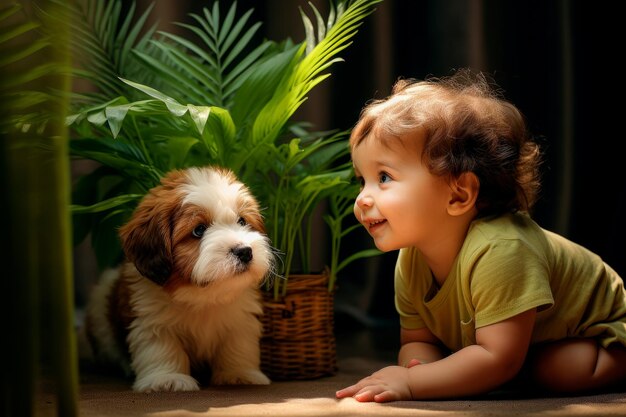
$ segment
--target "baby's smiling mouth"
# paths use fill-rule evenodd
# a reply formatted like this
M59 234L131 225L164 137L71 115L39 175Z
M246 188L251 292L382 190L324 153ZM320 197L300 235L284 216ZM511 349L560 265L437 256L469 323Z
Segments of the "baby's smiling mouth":
M374 220L369 222L368 225L370 229L374 228L379 225L386 222L386 220L384 219L380 219L378 220Z

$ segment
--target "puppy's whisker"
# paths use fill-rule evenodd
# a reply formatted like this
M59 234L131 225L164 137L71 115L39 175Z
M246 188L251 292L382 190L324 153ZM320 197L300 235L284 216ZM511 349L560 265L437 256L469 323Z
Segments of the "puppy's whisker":
M277 265L280 261L281 271L284 267L284 263L282 258L282 254L276 247L269 246L269 251L271 255L268 260L270 260L266 274L260 285L261 286L265 286L266 289L270 289L273 285L276 278L283 279L285 278L278 271Z

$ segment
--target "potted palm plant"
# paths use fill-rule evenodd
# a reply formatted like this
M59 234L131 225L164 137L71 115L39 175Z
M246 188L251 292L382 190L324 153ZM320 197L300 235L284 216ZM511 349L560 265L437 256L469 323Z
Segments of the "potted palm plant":
M348 47L363 20L380 0L357 0L332 3L327 20L311 5L316 24L302 11L307 40L300 42L263 40L253 45L260 23L249 24L252 9L240 15L234 3L225 12L218 1L198 14L189 14L193 23L178 23L189 37L144 27L150 10L136 17L135 5L123 11L121 1L86 0L66 9L76 23L74 45L81 59L77 65L76 74L90 80L95 90L73 94L74 114L67 119L74 133L70 151L73 156L97 161L101 165L91 173L81 177L75 187L73 210L77 242L91 233L93 246L101 268L117 263L122 255L115 230L126 221L141 198L168 170L211 164L230 168L251 188L263 207L269 236L281 257L279 275L265 293L267 312L264 317L268 355L264 355L265 370L273 377L311 377L333 372L334 353L330 364L310 370L288 368L282 375L271 370L285 361L278 354L275 319L290 322L294 315L292 294L320 287L324 289L321 304L330 309L321 319L326 333L305 332L308 338L326 339L334 350L332 327L332 297L338 272L353 260L375 254L375 250L360 251L339 262L340 242L352 229L343 227L343 220L350 212L355 190L350 181L351 171L348 160L347 132L309 132L304 124L293 121L292 116L313 88L331 74L326 72L331 65L340 60L338 53ZM299 265L299 273L310 273L311 231L314 210L324 201L329 208L324 218L329 227L331 242L331 261L326 275L320 280L301 278L302 288L297 289L294 265ZM280 331L293 339L292 329Z

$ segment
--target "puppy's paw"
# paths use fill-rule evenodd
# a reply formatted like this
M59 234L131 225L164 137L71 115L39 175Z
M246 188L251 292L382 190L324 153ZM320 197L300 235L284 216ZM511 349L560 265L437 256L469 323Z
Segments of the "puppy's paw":
M179 391L195 391L199 390L199 386L196 380L192 377L188 375L179 373L168 373L164 374L152 374L137 378L133 386L133 390L139 392Z
M239 370L229 371L214 371L210 382L214 385L266 385L270 384L269 378L263 374L259 369L243 369Z

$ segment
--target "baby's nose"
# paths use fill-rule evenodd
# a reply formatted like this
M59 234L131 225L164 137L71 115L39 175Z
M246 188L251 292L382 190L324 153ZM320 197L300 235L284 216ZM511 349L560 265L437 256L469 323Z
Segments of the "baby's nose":
M362 209L370 207L373 205L373 199L368 195L363 192L362 192L357 196L356 201L356 205L360 208Z

